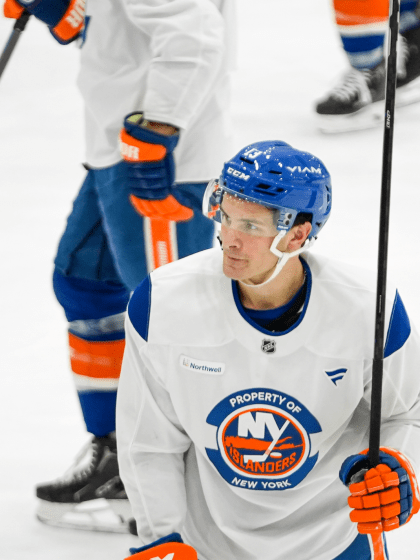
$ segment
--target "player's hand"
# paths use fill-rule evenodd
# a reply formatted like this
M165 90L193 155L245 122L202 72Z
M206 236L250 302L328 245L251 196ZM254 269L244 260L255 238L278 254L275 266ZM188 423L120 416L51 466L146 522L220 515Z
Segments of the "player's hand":
M177 533L172 533L171 535L162 538L146 546L138 548L131 548L130 551L132 555L124 560L151 560L156 558L160 558L162 559L168 557L173 558L173 560L197 560L197 554L194 548L183 543L181 536Z
M22 14L24 9L48 25L51 33L58 42L62 44L67 44L75 40L79 35L84 23L85 0L5 0L4 7L4 15L9 18L18 19Z
M144 119L142 113L132 113L125 118L124 127L120 132L121 155L127 166L127 181L130 192L130 200L135 209L143 216L153 218L162 218L174 221L186 221L193 217L193 210L186 204L181 195L174 187L175 167L172 153L178 142L179 135L177 130L166 125L167 129L171 129L175 132L171 134L160 133L159 128L150 128L150 123ZM164 131L165 125L161 125Z
M408 459L402 453L390 448L380 447L380 463L374 468L369 469L367 450L347 458L342 465L339 476L342 482L349 487L351 495L348 499L348 503L351 508L350 519L357 524L359 533L365 534L380 531L390 531L407 523L420 508L420 498L418 485L414 471Z

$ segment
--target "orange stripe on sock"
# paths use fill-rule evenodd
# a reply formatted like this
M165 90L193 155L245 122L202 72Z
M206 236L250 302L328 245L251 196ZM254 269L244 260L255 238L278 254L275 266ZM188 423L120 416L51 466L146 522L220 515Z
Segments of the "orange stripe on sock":
M104 379L108 378L117 379L120 377L120 373L125 344L125 340L98 342L87 341L69 333L70 358L72 371L76 374L92 378L99 378Z
M152 218L151 220L150 218L152 246L155 268L157 268L163 265L174 261L174 254L171 231L171 223L169 220Z
M172 262L178 258L177 250L176 227L175 223L169 220L157 218L145 218L144 221L146 250L148 261L148 266L149 272L167 263Z
M337 25L348 26L363 25L381 22L388 20L389 14L389 0L333 0L333 2Z

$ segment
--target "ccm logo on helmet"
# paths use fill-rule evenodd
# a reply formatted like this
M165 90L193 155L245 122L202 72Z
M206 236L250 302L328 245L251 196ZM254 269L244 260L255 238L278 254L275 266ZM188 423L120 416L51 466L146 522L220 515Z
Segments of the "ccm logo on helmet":
M290 172L294 173L297 169L299 173L313 173L322 174L322 170L320 168L316 168L311 166L311 168L305 167L303 169L299 166L290 167L288 166L286 167Z
M227 172L228 174L233 175L233 176L245 181L249 180L250 176L243 173L230 167L228 167Z

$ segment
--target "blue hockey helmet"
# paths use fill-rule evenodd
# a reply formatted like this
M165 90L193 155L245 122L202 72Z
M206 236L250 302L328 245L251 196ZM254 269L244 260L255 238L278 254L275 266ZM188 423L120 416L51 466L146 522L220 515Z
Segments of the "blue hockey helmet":
M220 206L224 193L271 208L278 210L277 230L285 233L292 228L298 213L310 214L312 226L310 238L316 237L328 219L331 209L332 192L330 175L322 161L308 152L300 151L281 141L262 141L247 146L225 164L219 179L210 182L204 195L203 206L204 214L218 222L221 222Z

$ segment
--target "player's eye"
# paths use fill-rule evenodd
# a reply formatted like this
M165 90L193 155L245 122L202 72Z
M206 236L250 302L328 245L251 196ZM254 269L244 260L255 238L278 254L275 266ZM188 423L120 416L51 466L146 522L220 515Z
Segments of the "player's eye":
M229 224L230 222L230 218L224 212L221 208L220 210L221 214L222 223L225 222L223 223Z
M255 231L259 229L255 224L248 222L247 222L245 226L246 229L250 231Z

